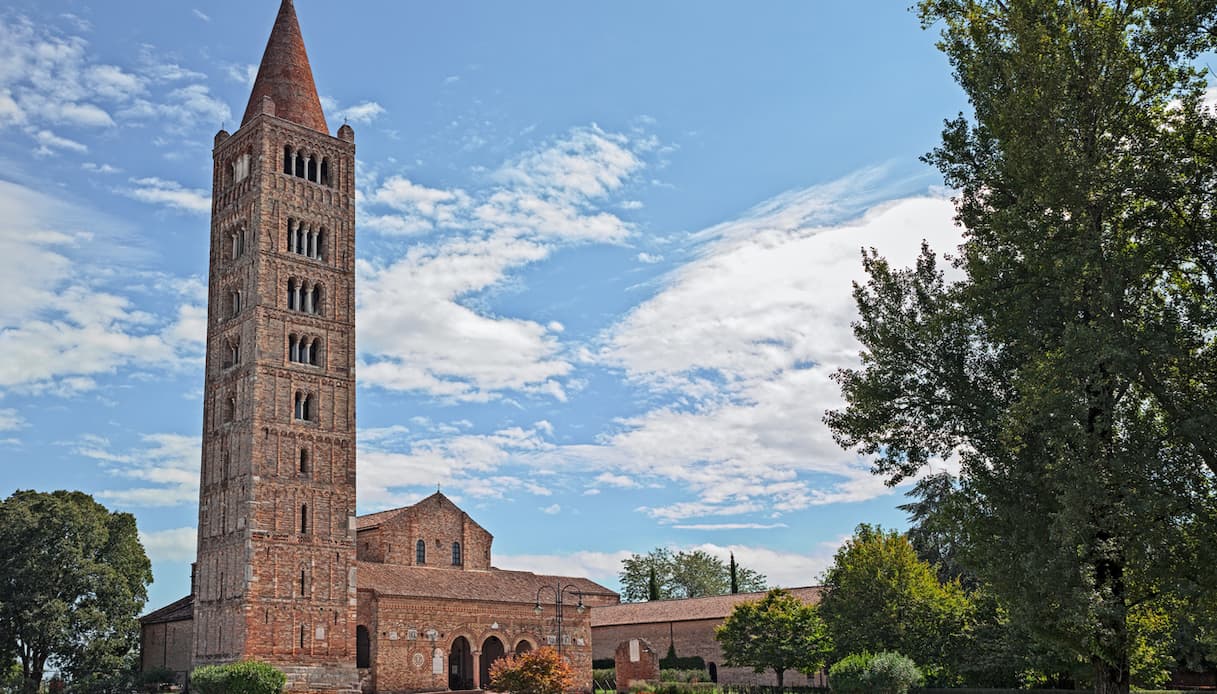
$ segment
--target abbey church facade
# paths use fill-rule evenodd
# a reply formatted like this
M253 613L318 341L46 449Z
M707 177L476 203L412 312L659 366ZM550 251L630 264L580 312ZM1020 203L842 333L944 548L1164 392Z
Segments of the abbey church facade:
M568 603L561 626L554 609L554 590L566 587L588 607L618 603L618 595L588 579L499 570L492 567L492 535L439 492L412 506L360 517L356 515L355 320L355 133L345 124L332 136L319 100L292 0L282 0L240 128L215 136L206 361L197 556L189 596L141 618L144 669L163 665L184 676L195 666L253 659L271 663L288 673L290 692L400 692L482 688L492 662L505 654L553 644L576 666L580 682L591 687L591 618Z

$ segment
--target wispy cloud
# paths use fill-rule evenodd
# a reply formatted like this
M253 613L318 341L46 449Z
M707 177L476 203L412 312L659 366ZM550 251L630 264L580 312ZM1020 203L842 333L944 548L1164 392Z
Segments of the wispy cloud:
M98 497L123 506L140 507L169 507L195 503L198 499L200 441L198 437L164 433L143 435L141 447L116 452L107 438L96 436L85 436L73 449L78 456L96 461L108 472L116 478L127 480L128 484L121 487L102 490L97 493Z
M482 313L459 299L505 282L513 271L546 258L559 246L585 242L618 243L632 234L632 226L598 207L645 165L629 138L592 127L572 129L567 135L516 157L491 174L492 187L477 191L435 188L395 175L362 193L373 229L391 235L437 233L439 240L411 245L404 257L360 262L359 275L360 344L364 355L359 371L364 383L392 390L420 391L451 400L492 400L508 390L563 399L567 396L562 381L575 367L563 354L560 325ZM398 310L404 301L416 308L408 313Z
M154 562L184 562L193 561L196 557L197 529L192 526L158 531L140 532L139 536L149 558Z
M130 181L135 187L122 191L134 199L183 211L195 213L209 213L211 208L211 199L205 191L186 188L179 183L154 177L134 178Z
M211 22L211 17L202 11L196 8L192 9L192 14L197 18L205 22Z

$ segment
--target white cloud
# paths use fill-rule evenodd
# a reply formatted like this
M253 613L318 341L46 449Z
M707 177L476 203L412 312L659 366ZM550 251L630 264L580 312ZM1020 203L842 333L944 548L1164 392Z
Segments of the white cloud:
M180 528L148 532L140 531L139 536L146 553L153 562L167 561L172 562L181 562L192 561L196 558L197 529L193 527Z
M0 409L0 431L12 431L24 428L28 426L28 422L23 418L17 410L13 409Z
M558 515L561 511L561 506L556 503L549 506L539 508L544 514L551 515Z
M124 191L129 196L140 201L164 206L188 212L199 213L209 213L211 208L211 199L205 191L185 188L179 183L153 177L131 179L131 183L135 184L135 188Z
M570 554L552 555L533 554L529 555L513 555L495 554L495 565L499 568L511 570L528 571L544 575L583 576L602 583L615 584L621 569L621 562L631 556L632 552L623 550L614 552L579 551Z
M36 153L43 156L53 154L52 150L63 150L81 153L85 153L89 150L87 146L79 142L67 138L61 137L48 130L41 130L34 134L34 138L41 147Z
M672 527L677 529L707 531L750 530L764 530L790 527L784 523L774 523L770 524L758 523L711 523L709 524L677 524Z
M434 425L425 420L419 423L420 430L416 432L401 426L360 431L358 447L359 471L357 492L362 508L382 509L416 502L420 490L442 486L446 493L455 498L463 494L480 499L505 499L509 494L524 493L539 496L552 496L552 491L526 477L508 474L503 470L520 457L554 448L546 438L551 432L547 422L539 422L528 428L510 427L488 434L460 434L465 422L454 426Z
M676 500L638 509L662 522L700 529L774 525L773 517L812 506L861 501L893 492L869 471L868 462L838 448L822 421L825 410L841 405L839 390L829 377L838 368L856 365L858 349L849 326L855 315L850 282L863 280L859 248L872 245L899 267L913 263L923 238L939 251L953 251L960 240L949 201L935 197L915 197L874 205L873 199L884 196L873 171L841 181L779 196L740 218L694 235L701 245L696 259L669 274L657 294L640 304L605 333L595 361L621 370L665 404L624 420L593 444L569 445L536 456L539 464L600 473L596 483L644 478L681 490Z
M0 217L9 221L0 229L0 295L7 299L0 304L0 348L6 356L0 363L0 394L6 389L70 395L96 387L95 377L128 366L180 368L183 359L201 354L202 340L179 336L178 319L160 319L139 309L132 300L107 288L100 279L111 275L105 264L120 261L129 271L131 260L106 217L17 185L0 181Z
M252 87L255 81L259 66L256 64L232 64L225 66L224 71L229 80L241 84Z
M129 486L99 491L97 497L120 505L140 507L169 507L195 503L198 499L200 440L197 436L187 436L163 433L143 435L141 448L115 453L105 438L87 435L73 450L76 454L96 461L114 477L131 481Z
M625 489L636 488L640 486L633 478L623 475L614 474L609 472L603 472L594 479L595 484L610 486Z
M492 400L511 390L565 400L563 380L574 370L559 339L562 327L508 316L490 316L459 300L507 281L514 271L548 257L559 245L586 242L620 243L633 229L617 217L596 208L644 165L627 138L592 127L576 129L507 163L490 176L497 185L486 191L432 188L401 176L393 176L363 193L369 227L393 236L438 231L438 240L412 245L402 258L359 263L360 373L364 383L388 389L421 391L450 400Z
M81 168L94 173L107 174L114 174L121 173L122 169L116 167L109 164L99 164L92 162L84 162Z
M336 112L336 117L348 121L355 123L369 123L375 120L387 111L379 104L375 102L365 102L344 108Z
M210 22L211 20L210 16L195 7L192 11L192 14L199 19L205 22Z
M648 264L654 264L662 262L664 260L663 256L642 252L637 255L637 259L641 262Z

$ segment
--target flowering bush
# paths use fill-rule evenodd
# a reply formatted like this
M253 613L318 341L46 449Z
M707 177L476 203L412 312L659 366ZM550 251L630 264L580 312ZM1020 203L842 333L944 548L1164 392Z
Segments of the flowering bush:
M576 688L573 668L552 648L544 647L531 652L509 656L495 661L490 668L490 688L496 691L508 692L512 694L561 694Z

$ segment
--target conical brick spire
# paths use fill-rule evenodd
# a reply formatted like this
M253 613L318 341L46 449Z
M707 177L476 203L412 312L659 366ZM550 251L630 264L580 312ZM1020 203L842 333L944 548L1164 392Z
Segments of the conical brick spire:
M320 102L292 0L283 0L263 56L242 123L247 123L261 112L261 102L264 97L269 97L275 103L275 116L321 132L328 133L328 128Z

